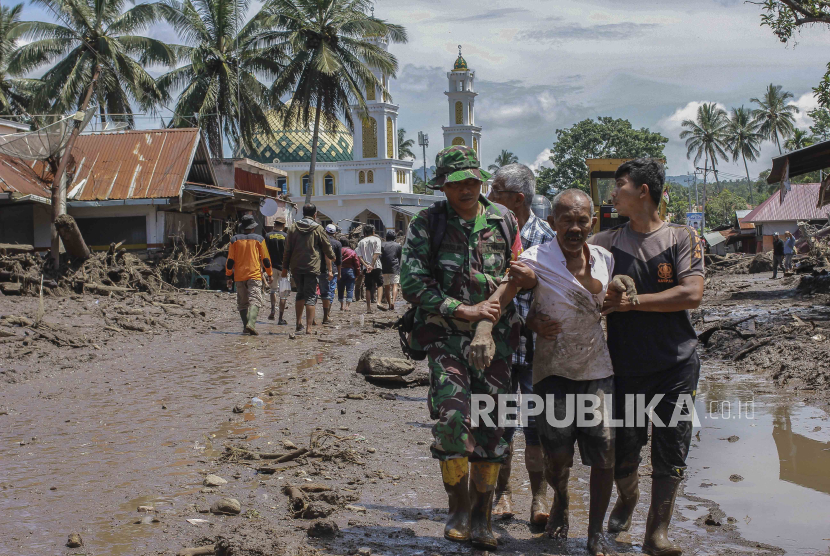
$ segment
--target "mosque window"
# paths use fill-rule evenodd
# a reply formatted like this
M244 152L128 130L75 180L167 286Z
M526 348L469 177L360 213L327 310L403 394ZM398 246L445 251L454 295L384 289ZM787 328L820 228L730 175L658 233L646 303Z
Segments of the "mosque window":
M286 177L278 177L276 181L277 187L280 191L284 195L288 193L288 182Z
M393 123L391 117L387 117L386 122L387 158L394 158L394 154Z
M362 136L363 158L375 158L378 156L377 125L377 121L373 118L369 117L366 121L363 122Z
M473 148L476 152L477 157L478 155L478 143L476 138L473 138Z
M334 176L329 173L325 175L324 180L324 185L325 195L335 195L335 181Z
M376 92L375 90L376 88L374 84L371 84L367 89L366 96L366 100L372 100L372 101L376 100Z
M455 123L458 125L463 125L463 105L461 101L457 101L455 104Z
M473 116L473 108L472 103L468 103L468 125L474 125Z
M372 170L369 170L367 173L367 183L374 183L374 175Z
M458 145L465 146L466 144L463 138L461 137L455 137L452 141L452 145Z
M308 190L309 184L309 176L308 174L304 174L301 179L302 186L301 191L301 195L306 195ZM312 196L314 196L313 186L312 188Z
M360 171L358 175L358 182L359 184L363 184L366 183L366 176L364 171Z

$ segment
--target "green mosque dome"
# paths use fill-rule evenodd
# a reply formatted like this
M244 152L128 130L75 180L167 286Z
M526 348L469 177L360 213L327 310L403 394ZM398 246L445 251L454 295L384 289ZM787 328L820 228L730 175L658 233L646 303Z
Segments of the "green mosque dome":
M459 55L453 66L453 71L467 71L468 69L467 63L465 59L459 54Z
M298 121L285 127L276 111L269 111L266 116L274 135L262 133L256 135L253 140L254 152L242 147L241 155L252 160L263 163L280 163L303 162L310 163L313 137L313 125L305 127ZM337 129L333 131L323 130L322 125L318 135L318 145L317 162L340 162L353 160L353 137L351 132L342 122L338 122Z

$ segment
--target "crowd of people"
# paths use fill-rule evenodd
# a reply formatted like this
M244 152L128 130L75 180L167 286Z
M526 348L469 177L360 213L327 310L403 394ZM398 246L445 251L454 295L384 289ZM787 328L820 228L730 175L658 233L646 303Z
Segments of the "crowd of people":
M302 217L286 229L286 218L278 215L266 223L264 237L255 232L258 225L253 215L245 215L240 219L239 232L231 238L226 269L228 289L236 289L238 308L243 325L243 334L257 335L256 322L265 292L269 293L271 309L268 319L277 321L278 325L287 325L284 315L288 297L295 291L295 331L312 334L316 324L316 308L318 300L322 301L323 313L322 324L330 324L332 308L336 297L342 311L349 311L351 303L365 290L366 312L372 313L376 306L385 310L394 309L397 298L402 248L394 231L386 231L386 241L381 241L372 225L361 225L363 238L352 249L345 234L338 237L338 228L333 224L321 226L315 205L306 204L302 209ZM280 281L275 283L275 269ZM280 311L277 316L277 299Z

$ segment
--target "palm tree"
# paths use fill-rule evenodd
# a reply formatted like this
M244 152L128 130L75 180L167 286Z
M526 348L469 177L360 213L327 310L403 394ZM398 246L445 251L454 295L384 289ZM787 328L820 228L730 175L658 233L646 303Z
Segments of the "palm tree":
M12 7L6 6L0 6L0 112L5 113L22 115L27 113L33 90L38 82L37 80L12 77L9 71L9 61L17 46L17 40L21 32L20 14L24 5L18 4Z
M751 102L758 104L759 108L752 110L752 116L759 125L758 131L766 138L778 145L779 154L783 154L781 140L789 137L793 134L795 120L794 115L800 111L795 105L785 104L794 96L789 92L782 92L782 86L770 84L761 99L752 98Z
M790 151L801 149L812 145L815 143L815 139L805 131L800 129L794 129L791 136L784 144L784 148Z
M241 145L253 150L253 137L268 125L266 111L274 104L268 86L258 80L258 75L270 82L279 74L286 59L281 47L260 43L263 19L261 11L245 25L250 0L168 0L167 4L160 9L166 20L172 24L186 45L178 48L179 61L186 63L158 78L158 87L167 94L180 91L174 110L173 127L192 126L194 115L198 115L199 124L204 129L214 156L223 156L223 136L229 137L235 144L237 152Z
M267 44L286 49L290 59L271 87L272 93L279 98L292 94L292 102L287 103L283 115L283 122L299 121L307 127L313 119L313 137L306 203L310 203L313 188L320 124L333 131L339 125L338 115L342 114L350 128L355 127L350 112L350 106L355 104L363 115L367 114L364 91L379 89L386 99L388 94L384 84L372 73L373 69L383 76L394 77L398 66L396 58L378 45L379 39L402 44L407 40L405 29L367 14L372 4L369 0L270 0L264 7L263 27L272 31L262 34L261 40Z
M416 157L412 149L414 146L414 141L411 139L406 139L406 130L402 128L397 129L398 149L398 159L403 160L407 158L415 159Z
M510 151L502 150L500 154L496 157L495 162L488 167L488 171L493 172L497 171L500 167L512 164L518 163L518 157L511 152Z
M680 135L681 140L686 138L687 158L691 158L692 153L694 153L694 164L698 164L700 159L704 158L703 206L706 207L707 197L707 183L708 165L711 161L716 180L719 186L716 167L718 157L728 161L728 156L724 149L724 135L727 119L726 112L714 103L705 103L698 107L696 119L682 121L682 127L686 128Z
M756 123L752 120L751 111L743 106L739 108L733 108L726 127L724 139L726 147L732 155L733 162L737 162L739 157L743 157L750 193L750 204L754 205L753 189L748 170L747 160L755 162L760 154L759 147L764 138L762 134L758 132Z
M58 15L62 23L34 22L21 22L21 37L34 41L19 48L13 56L9 68L12 73L25 74L43 66L54 64L42 77L43 85L39 100L52 111L60 114L77 110L97 74L94 95L99 105L102 121L125 120L130 127L134 127L133 105L143 110L153 111L156 105L165 99L153 78L144 68L153 65L176 66L175 49L160 41L137 35L157 21L159 4L138 4L125 11L126 0L32 0L32 4L38 4ZM114 113L127 116L113 117Z

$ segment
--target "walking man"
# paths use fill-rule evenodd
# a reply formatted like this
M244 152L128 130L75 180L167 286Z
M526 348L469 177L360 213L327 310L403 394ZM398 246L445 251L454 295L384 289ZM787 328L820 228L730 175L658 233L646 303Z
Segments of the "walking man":
M471 394L495 395L509 393L511 356L519 346L520 320L511 301L502 312L499 301L489 299L507 270L510 260L519 254L521 247L517 220L507 209L491 202L481 195L481 184L491 176L481 169L475 150L465 146L452 146L441 151L436 158L436 176L429 183L429 187L442 190L447 197L412 218L402 256L401 288L403 297L417 308L410 347L427 352L431 379L428 401L431 418L438 420L433 427L432 456L439 460L443 480L449 501L449 513L444 532L445 539L463 542L471 539L474 547L493 551L498 545L491 528L493 497L500 466L508 450L502 428L481 422L477 428L471 428ZM495 358L482 371L467 361L476 323L484 320L493 322L492 337L495 344Z
M775 232L773 236L773 274L771 279L776 279L779 267L783 269L784 249L784 244L781 240L778 232Z
M795 244L796 240L790 231L785 231L785 240L783 243L784 267L786 273L792 271L793 266L792 262L795 252Z
M375 234L374 226L370 225L363 225L364 238L360 240L355 251L360 259L363 269L366 296L367 312L372 313L376 298L377 290L382 284L382 268L380 259L381 251L381 240Z
M511 210L516 217L521 230L521 238L523 250L552 241L555 235L548 223L534 215L530 209L536 191L534 174L526 165L510 164L500 168L495 174L489 198ZM527 426L522 427L525 440L525 466L528 473L532 496L530 521L532 525L546 525L548 517L546 495L547 485L544 478L544 464L542 451L536 428L535 415L527 417ZM523 396L533 393L533 371L531 365L533 357L534 339L531 332L523 327L519 348L513 355L512 360L510 393L515 394L520 391ZM514 426L505 430L505 440L511 445L500 471L496 491L496 505L493 511L494 516L505 518L513 516L512 499L509 481L512 467ZM532 291L526 290L515 297L515 305L523 320L527 319L533 297Z
M338 280L338 297L341 310L349 310L349 306L354 300L355 283L356 277L360 275L360 262L358 257L354 251L347 245L342 246L341 257L340 276Z
M284 216L276 216L271 226L266 226L266 231L265 240L273 268L281 274L282 268L286 237ZM283 318L285 308L290 289L279 292L279 314L278 325L287 325L287 323ZM270 296L271 310L268 320L275 320L277 293L272 286L270 288Z
M585 244L596 222L593 201L580 189L568 189L555 197L549 220L556 234L556 240L528 249L518 259L533 271L537 279L533 292L531 312L558 322L562 330L557 335L541 329L535 345L533 365L533 392L547 401L545 417L537 420L538 431L545 454L545 475L554 492L554 499L546 529L550 538L567 539L569 528L569 501L568 482L575 452L574 445L578 444L582 463L591 467L588 536L587 548L591 555L607 554L608 545L603 534L603 523L612 492L614 472L614 430L611 426L609 406L614 387L613 369L601 322L603 302L611 280L614 264L612 254L601 246ZM580 397L596 400L594 408L601 416L596 423L580 425L581 414ZM568 407L576 408L576 420Z
M386 235L386 240L381 247L381 254L380 258L381 262L383 283L383 299L386 299L388 310L394 310L397 297L397 292L400 280L400 264L402 252L402 245L396 241L396 233L392 230L387 230Z
M704 265L700 240L689 226L662 222L658 211L665 180L664 168L657 160L638 159L622 164L616 171L612 202L618 213L629 218L628 222L593 236L588 242L607 248L614 256L614 275L628 275L634 280L640 303L634 306L627 294L609 290L605 298L603 312L607 315L607 338L615 379L613 414L616 419L624 419L627 404L639 393L648 401L662 394L652 413L651 448L652 481L651 500L643 545L643 553L664 556L679 556L682 550L668 539L668 532L677 493L683 478L692 434L691 403L696 392L701 363L696 352L697 338L687 310L699 307L704 291ZM619 495L608 520L609 532L627 531L639 496L638 473L642 448L648 444L649 429L647 421L640 426L616 427L614 476ZM671 419L676 410L681 418L673 424Z
M231 238L226 266L226 275L228 279L228 289L232 288L235 284L237 292L237 306L243 325L243 334L258 335L255 325L262 302L262 268L264 268L269 278L269 284L273 284L273 272L269 254L263 237L254 233L257 223L252 215L245 215L241 218L240 229L241 233L235 235Z
M342 261L341 257L342 245L335 237L337 229L333 224L328 224L325 229L330 244L335 256L332 265L333 277L325 281L326 288L321 287L320 289L323 302L324 313L323 324L330 324L330 309L337 293L337 284L340 272ZM322 276L324 270L322 260L320 272Z
M306 333L311 334L314 320L318 286L321 292L326 291L329 282L333 277L332 262L335 257L331 244L321 225L316 222L317 210L315 205L310 203L303 206L303 218L294 223L288 230L281 276L286 279L290 270L297 288L296 301L296 332L303 331L301 322L304 306L306 310ZM325 268L325 274L321 274L321 268Z

